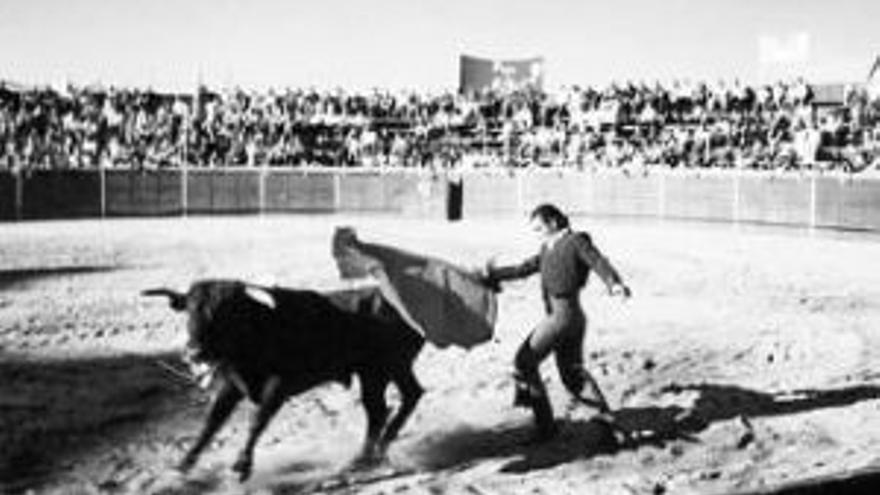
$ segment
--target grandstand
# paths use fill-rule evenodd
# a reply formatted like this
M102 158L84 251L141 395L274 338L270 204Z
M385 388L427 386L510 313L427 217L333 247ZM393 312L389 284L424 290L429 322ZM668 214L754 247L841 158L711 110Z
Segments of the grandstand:
M524 210L536 189L582 213L781 223L813 227L878 228L874 178L880 170L880 104L864 86L811 85L801 78L769 85L744 85L737 80L712 84L677 80L669 84L612 84L602 88L571 86L560 92L543 91L532 71L520 70L524 84L462 86L461 92L428 93L319 91L299 88L276 91L217 90L203 87L188 95L127 88L68 86L64 91L2 83L0 96L0 218L12 219L241 212L370 210L457 218L461 215ZM575 174L558 186L548 186L534 172ZM775 181L752 187L757 173ZM676 188L676 180L694 181L698 182ZM539 59L528 59L520 65L531 68ZM474 173L493 174L488 183ZM503 174L515 174L511 187ZM616 182L615 174L632 180ZM851 182L838 187L842 176Z
M798 79L771 85L749 86L738 82L710 84L675 81L670 85L630 83L599 88L574 86L553 95L533 87L504 91L491 88L436 96L375 91L368 93L326 92L297 88L278 93L242 90L218 91L202 87L193 94L170 94L144 90L68 86L64 92L46 88L26 88L8 83L0 84L0 170L89 169L155 169L181 167L403 167L436 169L493 167L498 168L556 167L630 169L668 168L809 169L841 169L854 173L878 169L876 145L880 108L863 87L852 86L836 100L828 98L825 86L819 87L821 99L816 98L814 87Z

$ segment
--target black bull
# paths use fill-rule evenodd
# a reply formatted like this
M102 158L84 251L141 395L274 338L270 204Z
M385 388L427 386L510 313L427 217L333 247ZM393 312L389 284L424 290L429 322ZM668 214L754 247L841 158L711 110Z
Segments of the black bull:
M205 424L196 442L181 461L180 468L185 471L195 464L200 454L240 401L246 397L256 404L247 439L233 467L242 479L249 478L252 468L254 447L268 423L287 398L326 382L350 383L353 374L358 376L367 417L367 434L359 459L372 462L381 458L414 409L424 391L412 371L413 362L423 346L424 338L408 325L382 297L376 288L355 289L324 294L308 291L258 287L237 281L210 280L195 282L185 295L166 289L147 290L142 294L167 296L173 309L188 314L188 340L185 356L188 360L213 366L220 383ZM401 405L391 420L384 392L391 381L401 392Z

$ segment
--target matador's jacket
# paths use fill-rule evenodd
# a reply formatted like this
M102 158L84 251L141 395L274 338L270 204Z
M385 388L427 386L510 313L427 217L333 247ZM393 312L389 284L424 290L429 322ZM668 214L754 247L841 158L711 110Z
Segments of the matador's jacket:
M617 283L621 283L621 278L618 273L606 258L593 243L588 233L567 230L551 247L543 246L539 253L514 266L494 268L490 270L489 278L496 281L522 278L540 272L541 278L542 297L548 313L550 312L550 298L576 298L587 282L591 271L595 271L609 288Z

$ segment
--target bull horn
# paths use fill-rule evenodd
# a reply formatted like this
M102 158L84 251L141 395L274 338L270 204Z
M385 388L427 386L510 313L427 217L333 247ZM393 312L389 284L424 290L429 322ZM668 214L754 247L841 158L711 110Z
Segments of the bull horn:
M141 295L146 296L165 296L169 298L171 308L177 311L185 310L186 304L186 297L185 295L167 288L158 288L141 291Z
M276 303L275 299L269 291L261 287L255 286L246 286L245 291L246 295L255 301L271 309L276 309Z

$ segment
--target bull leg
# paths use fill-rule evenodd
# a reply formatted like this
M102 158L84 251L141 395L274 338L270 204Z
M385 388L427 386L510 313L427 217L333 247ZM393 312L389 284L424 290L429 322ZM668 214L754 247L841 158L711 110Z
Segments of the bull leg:
M401 393L402 399L400 407L385 429L379 444L380 451L384 453L388 446L396 437L414 410L424 392L424 390L418 381L411 368L406 368L401 374L393 378L394 382L397 386Z
M250 477L253 464L253 451L260 437L271 419L277 412L283 404L285 397L281 385L281 379L277 376L272 376L266 382L260 395L260 399L255 412L252 417L247 440L232 468L239 476L239 481L244 481Z
M386 423L389 411L385 397L385 392L388 380L377 373L363 373L361 376L362 400L367 416L367 432L364 444L356 462L360 464L368 465L379 459L380 452L377 448L381 433Z
M213 400L207 419L199 436L196 442L186 454L178 467L181 471L185 472L194 466L203 450L209 443L213 437L226 421L236 406L244 396L230 381L224 381L222 386Z

